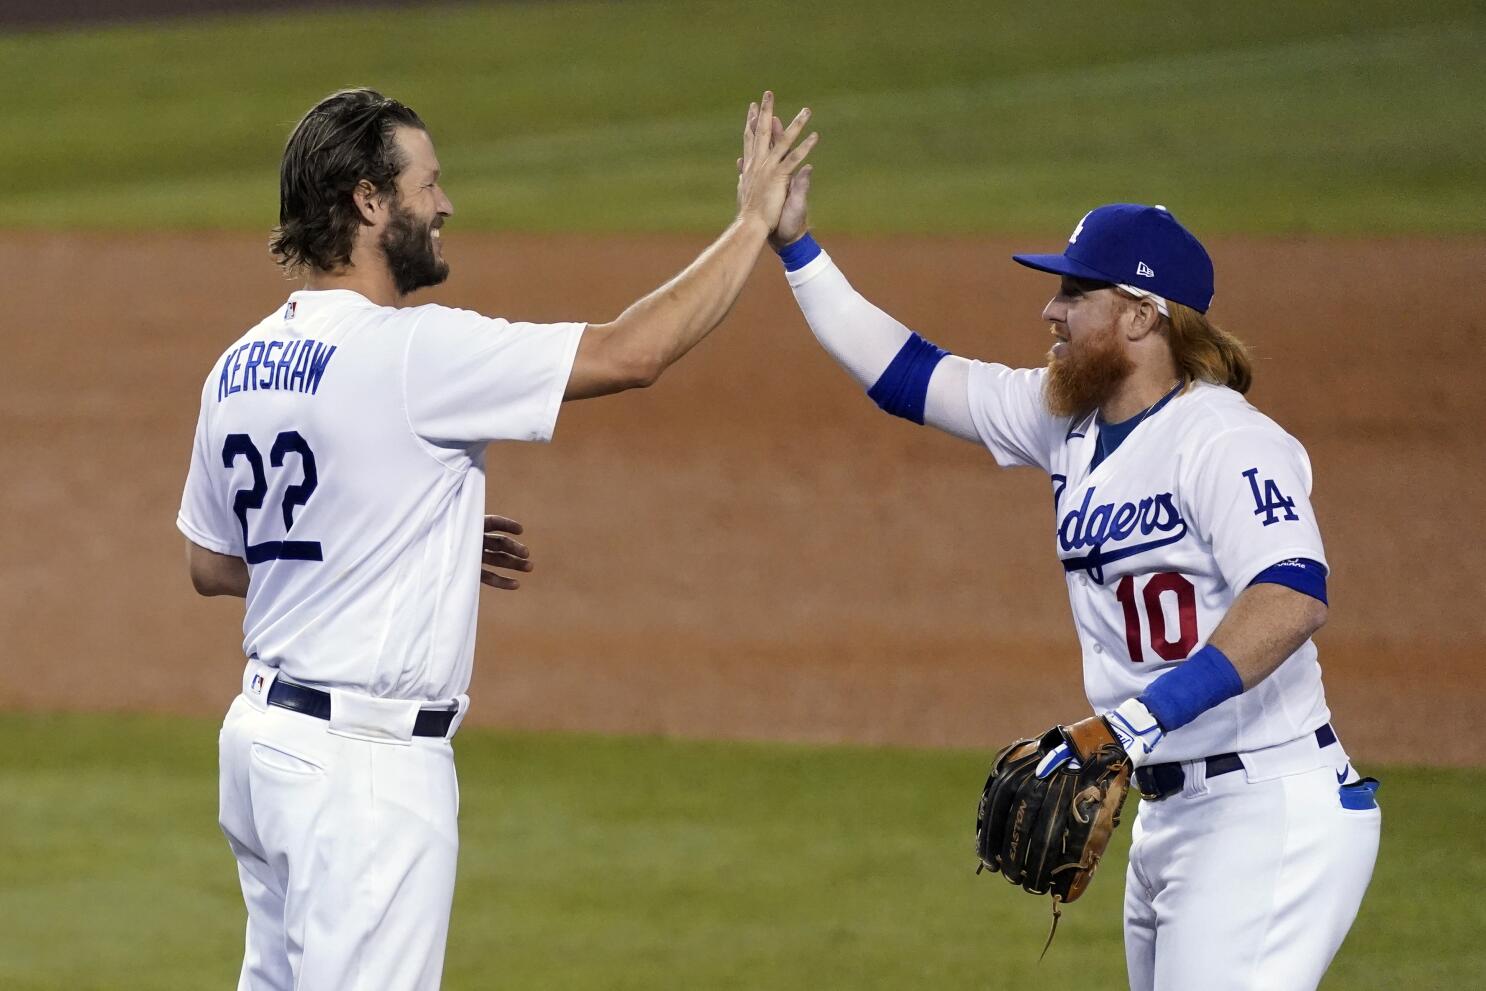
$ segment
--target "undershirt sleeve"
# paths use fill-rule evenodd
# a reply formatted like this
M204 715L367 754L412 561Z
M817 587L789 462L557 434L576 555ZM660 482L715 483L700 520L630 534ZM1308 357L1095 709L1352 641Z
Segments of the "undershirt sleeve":
M806 322L822 346L863 389L876 390L885 373L904 350L920 340L911 330L857 292L827 254L818 247L796 260L786 257L787 277ZM964 384L964 359L939 352L923 395L916 395L904 407L917 412L909 418L970 441L979 439L970 418ZM925 383L914 381L916 389Z

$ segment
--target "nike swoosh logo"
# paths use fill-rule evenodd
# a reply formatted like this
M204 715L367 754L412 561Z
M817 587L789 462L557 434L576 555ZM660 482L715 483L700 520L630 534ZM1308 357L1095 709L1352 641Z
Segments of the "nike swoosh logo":
M1350 770L1350 766L1349 765L1342 770L1337 772L1336 773L1336 777L1339 784L1344 784Z

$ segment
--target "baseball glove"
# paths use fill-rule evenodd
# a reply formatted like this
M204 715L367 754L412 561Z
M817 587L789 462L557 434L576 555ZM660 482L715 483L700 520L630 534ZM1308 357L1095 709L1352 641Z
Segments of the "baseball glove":
M1086 889L1116 827L1129 786L1131 770L1128 756L1102 717L1094 717L1069 726L1054 727L1040 737L1018 740L997 754L980 799L976 827L979 869L1001 873L1008 881L1038 895L1052 894L1055 932L1060 903L1075 902Z

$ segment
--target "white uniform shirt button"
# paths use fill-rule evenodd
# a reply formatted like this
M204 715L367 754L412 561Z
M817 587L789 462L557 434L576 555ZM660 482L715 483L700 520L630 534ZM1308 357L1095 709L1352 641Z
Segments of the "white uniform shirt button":
M1103 648L1101 644L1097 643L1093 647L1093 651L1097 654L1103 653Z
M1080 574L1079 580L1079 584L1082 586L1087 587L1088 584L1088 580L1086 576Z

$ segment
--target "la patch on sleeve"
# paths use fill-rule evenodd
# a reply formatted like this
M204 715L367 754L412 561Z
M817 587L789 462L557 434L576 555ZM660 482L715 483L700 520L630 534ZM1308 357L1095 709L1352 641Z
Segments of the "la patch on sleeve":
M1255 504L1254 516L1263 516L1262 524L1267 527L1283 519L1287 521L1295 521L1300 519L1294 510L1295 502L1294 497L1286 497L1274 479L1260 479L1258 475L1258 467L1253 467L1241 473L1248 481ZM1279 515L1283 511L1283 518Z

